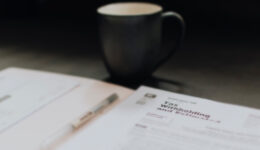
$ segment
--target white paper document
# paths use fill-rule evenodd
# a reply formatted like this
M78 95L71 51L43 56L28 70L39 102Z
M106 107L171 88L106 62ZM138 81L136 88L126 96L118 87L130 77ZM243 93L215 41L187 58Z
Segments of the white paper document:
M7 128L13 125L19 121L23 119L47 104L52 101L68 92L78 85L78 83L72 80L61 78L57 78L57 76L52 76L48 74L37 74L29 76L26 72L20 72L14 69L8 69L0 72L0 132L2 132Z
M90 124L60 147L59 150L148 150L234 150L259 150L260 146L260 111L256 109L216 102L210 100L177 94L154 89L146 87L140 87L133 95L106 114L105 114Z

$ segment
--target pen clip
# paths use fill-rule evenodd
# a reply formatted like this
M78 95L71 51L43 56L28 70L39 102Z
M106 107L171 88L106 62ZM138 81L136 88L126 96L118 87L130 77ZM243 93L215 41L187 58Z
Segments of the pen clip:
M95 113L94 113L90 111L91 112L86 112L88 113L84 114L78 119L73 122L72 123L73 128L76 129L78 128L90 120L95 116Z

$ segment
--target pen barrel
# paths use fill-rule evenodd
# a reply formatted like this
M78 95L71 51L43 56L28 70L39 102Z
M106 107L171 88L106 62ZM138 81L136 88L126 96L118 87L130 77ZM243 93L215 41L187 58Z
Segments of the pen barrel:
M92 119L95 115L100 113L110 104L115 101L118 97L119 96L115 93L114 93L108 97L92 109L88 112L82 115L81 116L80 118L72 122L72 125L74 129L76 129L80 127Z
M95 116L95 113L91 112L87 112L87 113L82 115L80 118L80 119L75 120L72 124L73 128L77 129L78 128L85 124L86 123L90 120Z

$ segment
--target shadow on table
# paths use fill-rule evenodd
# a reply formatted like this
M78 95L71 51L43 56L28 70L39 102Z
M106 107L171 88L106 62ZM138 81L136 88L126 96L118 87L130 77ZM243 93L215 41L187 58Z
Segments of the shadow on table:
M126 82L121 82L114 80L113 79L109 77L105 79L104 80L104 81L115 84L121 85L129 88L136 89L140 86L142 85L165 90L173 92L183 93L187 86L183 83L176 81L162 78L154 76L150 76L152 77L148 77L147 79L142 82L136 83L132 82L124 83Z

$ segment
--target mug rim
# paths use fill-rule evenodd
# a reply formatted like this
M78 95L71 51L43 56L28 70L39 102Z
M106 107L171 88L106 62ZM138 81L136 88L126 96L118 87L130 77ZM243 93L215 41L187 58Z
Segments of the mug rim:
M162 6L159 5L154 3L146 2L114 2L116 3L111 3L103 5L97 8L97 13L103 15L113 16L117 16L121 17L120 16L124 17L129 16L137 16L152 15L157 13L162 12L163 9ZM149 5L153 7L155 7L158 9L149 12L135 13L130 13L128 14L124 13L124 14L108 12L103 12L105 11L101 9L105 9L107 7L114 5L119 5L121 4L138 4Z

